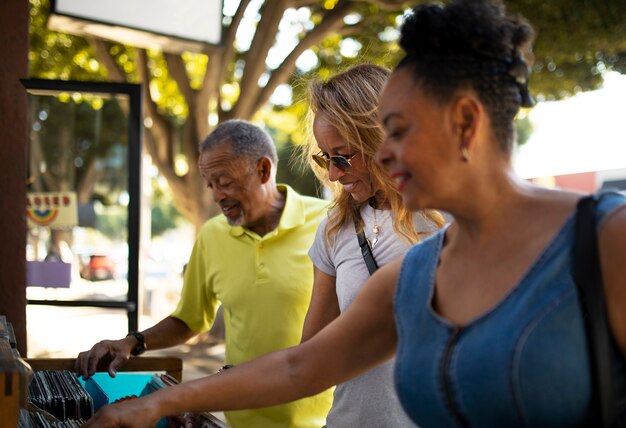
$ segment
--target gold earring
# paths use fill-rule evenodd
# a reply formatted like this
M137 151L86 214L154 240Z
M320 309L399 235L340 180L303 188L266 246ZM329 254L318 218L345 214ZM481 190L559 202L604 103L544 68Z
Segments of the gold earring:
M466 146L462 146L460 150L461 152L461 159L465 162L467 163L470 162L471 158L468 148Z

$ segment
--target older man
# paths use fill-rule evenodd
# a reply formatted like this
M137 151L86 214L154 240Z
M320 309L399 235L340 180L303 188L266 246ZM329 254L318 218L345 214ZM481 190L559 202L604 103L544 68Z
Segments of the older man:
M200 146L199 169L223 215L216 216L205 223L196 241L186 271L182 293L176 311L143 333L134 332L119 340L98 342L91 350L80 354L76 363L76 371L84 377L92 375L99 360L106 356L112 359L108 372L113 376L122 362L146 349L160 349L180 344L211 327L219 304L223 306L226 331L226 364L239 364L275 350L299 344L304 319L310 301L313 278L313 269L307 254L319 223L327 212L327 202L300 195L288 186L276 184L275 179L278 159L274 145L266 132L246 121L234 120L221 123ZM328 392L284 405L253 410L226 412L227 420L232 427L322 427L333 396Z

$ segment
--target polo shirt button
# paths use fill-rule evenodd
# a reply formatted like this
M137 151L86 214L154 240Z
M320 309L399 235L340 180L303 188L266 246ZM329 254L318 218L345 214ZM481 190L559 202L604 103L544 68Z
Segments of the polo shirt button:
M260 269L262 269L266 266L265 265L264 263L260 263L259 266Z

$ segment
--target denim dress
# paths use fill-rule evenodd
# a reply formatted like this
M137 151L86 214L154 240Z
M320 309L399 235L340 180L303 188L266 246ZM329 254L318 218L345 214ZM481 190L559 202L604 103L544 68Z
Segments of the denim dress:
M591 412L592 387L589 358L581 309L572 275L572 253L576 217L573 213L517 285L495 306L463 327L455 326L437 314L432 307L436 269L443 243L445 229L418 245L411 248L405 257L400 273L395 300L395 311L398 339L395 373L396 386L400 400L408 415L422 428L469 427L492 428L539 427L584 427L597 426ZM617 193L606 193L600 200L597 211L596 225L599 231L606 216L619 206L626 204L626 197ZM623 402L626 396L624 360L614 346L613 366L617 398Z

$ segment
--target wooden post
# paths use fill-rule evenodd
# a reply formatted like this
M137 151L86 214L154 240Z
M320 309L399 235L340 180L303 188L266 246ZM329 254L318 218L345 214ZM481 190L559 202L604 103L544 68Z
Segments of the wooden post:
M1 0L0 5L0 81L0 210L2 217L0 224L0 315L5 315L8 321L12 323L20 354L26 357L26 270L25 266L26 230L26 222L25 218L26 206L25 194L27 135L27 105L26 92L19 79L28 77L29 2L24 0Z

